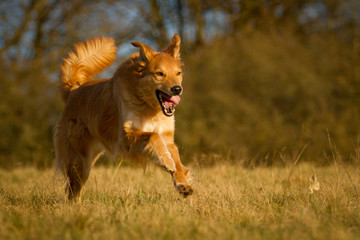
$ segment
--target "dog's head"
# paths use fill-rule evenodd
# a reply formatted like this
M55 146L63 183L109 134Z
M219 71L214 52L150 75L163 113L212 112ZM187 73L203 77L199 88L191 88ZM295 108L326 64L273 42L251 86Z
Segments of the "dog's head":
M180 47L180 38L176 33L171 41L171 42L167 49L161 52L157 52L153 50L148 46L139 42L133 42L132 45L141 49L137 62L138 66L136 70L139 77L139 84L137 90L138 97L145 101L149 106L155 110L159 110L161 109L164 115L169 117L173 115L175 111L175 107L180 103L180 96L183 90L182 85L182 64L180 61L179 53Z

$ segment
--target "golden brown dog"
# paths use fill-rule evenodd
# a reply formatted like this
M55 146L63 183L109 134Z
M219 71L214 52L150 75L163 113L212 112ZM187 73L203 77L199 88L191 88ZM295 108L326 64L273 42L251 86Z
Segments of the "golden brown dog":
M175 107L179 104L182 91L182 64L179 57L180 40L179 36L175 34L168 48L161 52L156 52L146 45L139 42L132 43L132 45L139 48L139 53L135 53L119 66L113 77L109 79L92 80L92 78L112 64L115 59L116 49L113 39L105 37L91 39L75 46L75 50L69 53L61 68L62 96L66 104L63 114L55 129L54 140L57 167L61 169L68 180L66 191L70 200L80 200L81 190L89 176L90 170L100 155L106 150L115 156L121 155L137 159L150 159L171 174L176 188L184 197L192 194L193 190L190 184L190 171L181 164L178 150L174 142L174 115Z

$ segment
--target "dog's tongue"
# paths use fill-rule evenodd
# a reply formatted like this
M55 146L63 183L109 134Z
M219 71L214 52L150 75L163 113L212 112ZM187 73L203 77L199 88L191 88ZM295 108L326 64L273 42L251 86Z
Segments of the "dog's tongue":
M180 97L178 96L172 96L169 98L163 98L164 103L166 108L169 109L172 104L174 108L175 107L177 106L175 105L178 105L180 101Z
M175 106L179 104L180 100L180 98L177 94L177 96L172 96L169 100L174 103Z

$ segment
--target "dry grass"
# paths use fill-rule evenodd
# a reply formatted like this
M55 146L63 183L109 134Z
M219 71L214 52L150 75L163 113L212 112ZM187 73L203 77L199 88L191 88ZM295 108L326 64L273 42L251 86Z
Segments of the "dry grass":
M338 164L330 167L316 167L304 164L290 168L266 168L248 169L223 164L210 168L195 168L196 176L195 184L197 193L189 199L181 199L173 189L169 175L151 167L144 175L141 169L122 167L116 172L116 168L95 168L84 190L82 204L70 204L64 201L63 191L64 183L57 177L53 177L52 170L42 171L30 168L16 169L11 172L0 170L0 239L177 239L360 239L359 169ZM320 184L320 190L309 194L310 177L315 173Z

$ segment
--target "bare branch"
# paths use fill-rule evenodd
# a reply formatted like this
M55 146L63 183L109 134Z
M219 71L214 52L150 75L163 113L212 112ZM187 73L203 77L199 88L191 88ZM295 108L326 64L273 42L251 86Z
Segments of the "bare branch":
M7 50L12 46L17 44L21 39L23 35L26 30L28 24L31 19L31 14L34 9L36 6L36 0L31 0L29 6L25 6L24 13L24 18L21 25L20 26L15 32L14 34L0 50L0 54L1 54Z

